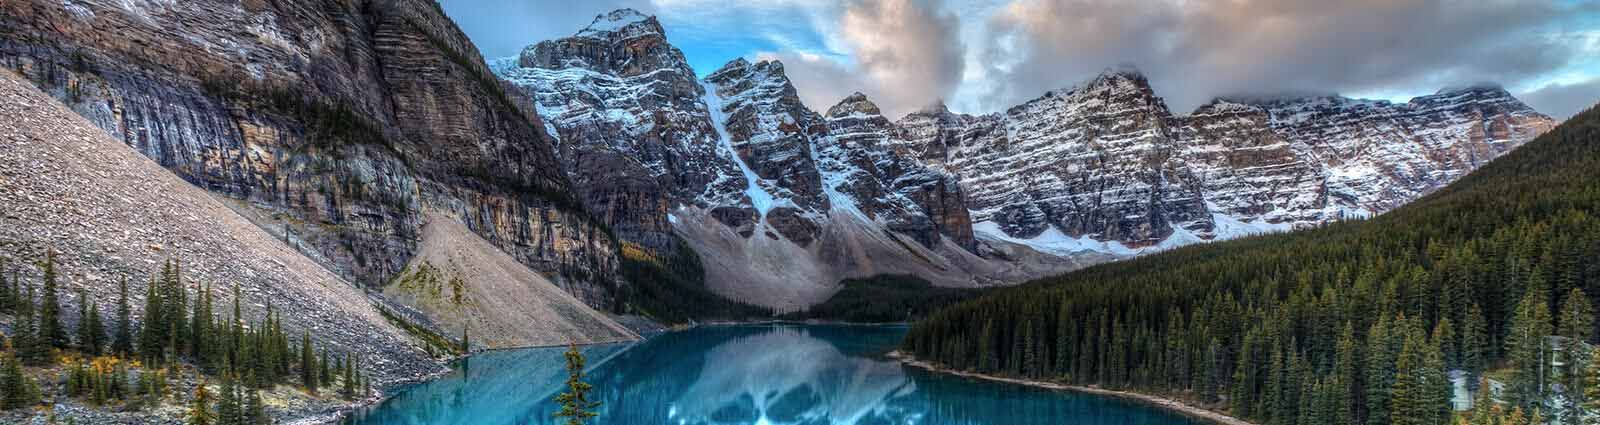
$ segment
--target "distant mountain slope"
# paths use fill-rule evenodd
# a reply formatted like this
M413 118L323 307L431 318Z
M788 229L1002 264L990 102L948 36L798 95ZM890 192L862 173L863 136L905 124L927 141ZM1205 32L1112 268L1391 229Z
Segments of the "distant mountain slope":
M419 309L452 336L465 330L476 348L486 349L560 345L573 342L585 344L637 340L638 336L604 315L597 312L467 229L463 224L444 214L426 213L418 253L384 292L391 300Z
M1548 130L1555 123L1497 87L1452 88L1402 104L1330 96L1216 100L1182 117L1170 112L1137 69L1112 69L1085 83L1051 92L1001 113L979 116L953 114L939 105L908 115L898 123L909 137L895 141L896 149L937 169L960 175L979 237L1017 242L1056 252L1088 250L1127 255L1203 241L1300 228L1388 211L1439 187Z
M525 49L519 57L497 60L492 68L531 97L557 137L558 150L582 200L622 238L652 251L660 257L679 257L678 249L692 249L703 263L705 286L726 298L788 312L819 303L838 290L841 279L885 274L914 273L942 286L968 287L1001 284L1074 268L1105 257L1059 260L997 242L1001 247L977 247L961 190L954 177L893 155L885 143L894 128L863 95L840 104L824 117L803 105L781 62L735 59L700 80L655 18L626 9L600 15L587 27L566 38L542 41Z
M280 316L289 335L307 331L319 337L318 345L360 356L382 383L412 378L442 370L407 333L389 322L360 290L247 221L214 198L121 143L11 72L0 73L0 135L0 256L16 260L37 260L47 248L56 250L64 304L77 306L79 289L93 297L103 312L114 312L120 278L128 277L133 305L140 305L142 285L168 260L180 260L186 281L212 283L219 306L233 303L232 286L238 284L244 298L240 302L247 317L257 320L265 315L268 303ZM38 270L24 266L26 280L36 282Z
M1294 418L1301 405L1281 404L1265 409L1269 394L1297 394L1303 382L1322 387L1320 395L1353 401L1342 417L1367 417L1367 423L1389 423L1391 380L1415 377L1441 383L1446 367L1478 374L1498 364L1535 371L1544 365L1517 364L1542 355L1524 334L1542 329L1594 342L1596 329L1574 326L1558 312L1579 310L1573 302L1593 303L1600 292L1600 267L1588 259L1600 257L1600 109L1591 109L1426 197L1370 220L1340 223L1301 232L1196 246L1091 268L997 292L934 314L911 330L903 346L917 356L957 368L1186 395L1208 404L1227 398L1233 415L1251 419ZM1311 378L1272 381L1296 370L1309 371ZM1437 357L1442 364L1423 368L1416 359ZM1420 407L1429 412L1445 411L1442 402ZM1529 318L1514 332L1519 314ZM1512 352L1532 353L1519 360Z
M727 297L778 309L804 307L837 290L839 278L910 272L945 287L1008 284L1088 264L1215 240L1305 228L1386 211L1435 189L1548 129L1553 123L1496 87L1451 89L1404 104L1327 97L1217 100L1184 117L1173 114L1136 69L1114 69L1082 84L1052 92L1001 113L979 116L953 114L940 104L892 121L859 92L820 112L802 104L782 62L735 59L700 80L655 18L624 8L601 16L570 37L537 42L517 57L494 61L493 70L532 97L558 139L559 152L583 201L628 241L668 255L686 245L704 260L708 287Z

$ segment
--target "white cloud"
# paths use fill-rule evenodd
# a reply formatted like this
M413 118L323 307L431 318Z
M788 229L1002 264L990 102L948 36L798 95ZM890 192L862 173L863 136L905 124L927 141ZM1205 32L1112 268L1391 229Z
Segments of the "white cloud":
M1493 81L1509 84L1567 67L1575 58L1575 45L1547 37L1551 28L1592 6L1573 5L1552 0L1517 1L1383 0L1290 0L1268 1L1217 0L1123 1L1097 0L1017 0L990 18L988 36L981 44L988 78L998 87L977 100L989 109L997 109L1088 78L1108 65L1131 63L1141 68L1180 114L1218 95L1269 92L1411 92L1454 84Z
M1564 120L1600 102L1600 76L1591 80L1569 83L1552 83L1531 91L1516 95L1534 109L1560 120Z
M824 111L853 92L859 91L869 96L892 120L932 102L948 97L963 83L966 56L959 19L936 1L894 0L857 0L844 4L833 36L849 58L845 60L784 52L768 52L759 56L764 59L778 59L785 63L790 78L808 106L815 110Z

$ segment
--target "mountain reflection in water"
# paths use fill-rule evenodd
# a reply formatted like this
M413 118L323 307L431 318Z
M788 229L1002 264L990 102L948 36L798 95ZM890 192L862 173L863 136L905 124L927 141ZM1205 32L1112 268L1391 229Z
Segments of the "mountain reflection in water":
M1122 400L939 375L904 366L882 357L904 336L905 327L873 326L754 325L705 327L660 335L638 343L583 347L589 362L588 378L602 403L597 424L660 425L1024 424L1190 425L1200 423L1185 417ZM565 374L561 347L493 352L477 355L443 378L404 389L386 402L347 421L353 424L556 424L554 397L563 390Z

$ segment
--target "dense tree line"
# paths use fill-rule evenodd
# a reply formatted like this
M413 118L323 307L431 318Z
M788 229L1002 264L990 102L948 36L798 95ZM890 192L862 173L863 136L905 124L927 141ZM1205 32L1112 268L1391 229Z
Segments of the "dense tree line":
M97 303L85 292L79 292L77 327L69 331L62 317L55 254L49 251L39 264L42 274L38 298L16 269L0 262L0 314L12 315L14 324L0 356L0 408L11 409L36 405L41 397L39 385L24 372L23 366L42 367L65 364L63 394L103 406L118 401L133 409L161 403L170 392L171 379L185 363L222 383L215 414L207 417L217 424L252 424L269 423L258 391L282 384L297 386L312 394L338 384L338 395L350 400L368 393L370 385L354 355L331 356L326 347L318 351L308 330L292 342L270 302L263 320L248 322L241 312L239 287L234 287L231 314L224 315L214 312L214 288L209 284L185 284L180 263L169 260L145 288L140 320L134 320L127 279L120 281L114 319L102 318Z
M1600 111L1590 110L1445 188L1407 206L1369 220L1345 222L1299 232L1204 245L1097 267L996 292L933 314L910 331L902 347L917 356L954 368L1004 375L1167 394L1226 408L1235 416L1272 424L1443 424L1451 420L1449 371L1461 371L1471 383L1491 372L1506 385L1497 403L1476 407L1488 421L1520 414L1520 422L1538 416L1575 424L1579 415L1550 416L1597 403L1594 378L1583 373L1596 332L1592 298L1600 289L1600 209Z
M846 279L840 282L841 289L824 302L804 311L787 314L781 317L787 319L800 320L813 319L834 320L860 323L879 323L904 322L923 317L939 308L977 297L983 291L979 289L939 287L922 278L911 275L878 275L866 278Z

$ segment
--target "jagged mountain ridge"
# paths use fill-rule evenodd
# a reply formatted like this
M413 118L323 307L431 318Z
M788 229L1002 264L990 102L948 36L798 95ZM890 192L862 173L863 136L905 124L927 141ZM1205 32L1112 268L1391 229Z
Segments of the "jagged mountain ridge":
M1077 87L1054 91L1001 113L978 116L953 114L939 104L899 120L908 137L898 142L896 151L963 178L976 228L982 237L1017 242L1054 252L1096 251L1127 255L1203 241L1264 232L1283 231L1385 212L1441 186L1548 130L1555 123L1498 88L1478 87L1446 90L1402 104L1327 96L1259 100L1218 99L1183 117L1171 113L1136 69L1113 69Z
M893 272L914 272L942 284L965 286L1001 283L1073 266L1073 262L1008 267L977 255L963 195L955 178L894 155L883 140L895 130L863 96L825 116L802 105L780 62L736 59L700 80L654 18L627 9L601 15L572 37L539 42L525 49L519 57L497 60L492 68L532 98L559 138L560 154L586 204L618 230L623 239L657 250L694 249L708 264L708 285L728 297L781 309L799 308L822 301L842 278Z
M742 249L780 252L791 248L758 240L760 236L811 251L820 234L839 238L838 216L867 225L861 231L905 236L930 250L948 242L971 259L966 270L1006 268L1021 246L1059 259L1094 254L1103 259L1264 232L1285 231L1385 211L1428 192L1548 129L1553 123L1499 89L1449 90L1405 104L1319 97L1260 100L1218 99L1183 117L1172 113L1136 68L1117 68L1076 86L1052 92L1001 113L978 116L955 114L938 104L891 123L859 92L819 115L801 104L780 62L736 59L699 81L655 18L626 9L599 16L574 36L530 45L518 58L498 60L495 71L529 94L564 141L561 152L573 176L583 197L617 228L641 227L627 238L655 248L676 248L664 241L683 236L702 257L724 256L755 263L784 261L770 255L750 255ZM805 271L824 267L809 263L774 272L788 279L833 278L836 274ZM701 217L711 217L735 236L715 236ZM1026 273L1000 273L987 284L1034 276ZM605 156L609 167L569 159ZM713 282L725 295L748 289ZM654 188L629 184L649 178Z

